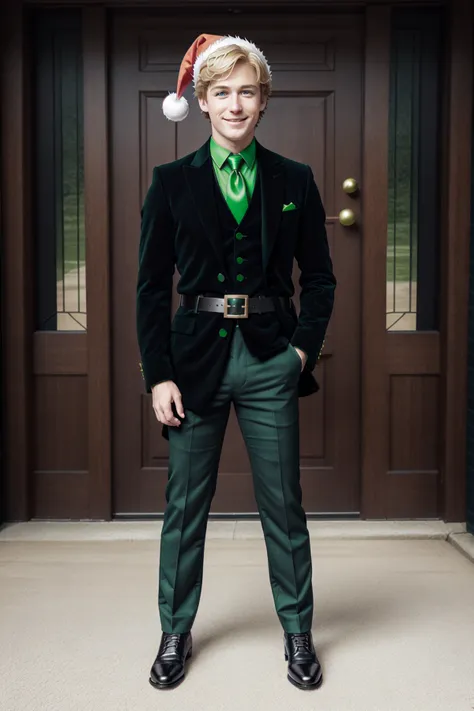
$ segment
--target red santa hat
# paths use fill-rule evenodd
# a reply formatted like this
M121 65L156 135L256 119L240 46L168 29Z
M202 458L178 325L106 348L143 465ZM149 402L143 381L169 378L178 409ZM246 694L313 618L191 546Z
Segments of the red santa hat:
M270 68L264 54L252 42L238 37L201 34L188 49L182 61L179 72L177 84L177 91L169 94L163 101L163 113L168 119L176 122L184 120L189 112L189 105L183 94L188 85L192 82L196 85L200 70L203 64L214 51L224 46L237 45L245 48L256 54L266 66L270 74Z

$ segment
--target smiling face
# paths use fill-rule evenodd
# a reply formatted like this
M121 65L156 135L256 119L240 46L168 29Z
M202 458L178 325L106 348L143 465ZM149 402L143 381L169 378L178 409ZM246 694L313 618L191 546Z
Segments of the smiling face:
M255 129L260 117L260 112L266 108L266 100L262 96L255 69L252 65L244 61L238 61L230 75L211 82L208 88L206 96L198 99L201 110L208 113L212 127L212 136L218 144L234 153L239 153L251 143L255 133Z

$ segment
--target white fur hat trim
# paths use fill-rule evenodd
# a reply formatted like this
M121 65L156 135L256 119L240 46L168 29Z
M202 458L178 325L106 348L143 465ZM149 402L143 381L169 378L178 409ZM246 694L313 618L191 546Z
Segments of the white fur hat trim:
M245 39L238 37L225 36L211 45L196 58L193 69L193 83L195 87L201 67L205 60L217 49L224 46L237 45L241 46L255 53L262 61L266 66L271 76L270 67L264 55L258 47L253 43Z

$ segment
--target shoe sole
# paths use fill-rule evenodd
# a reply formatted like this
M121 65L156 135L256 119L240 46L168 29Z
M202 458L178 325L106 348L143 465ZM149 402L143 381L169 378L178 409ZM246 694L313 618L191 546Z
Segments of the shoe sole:
M154 681L150 676L149 681L153 688L162 690L169 689L173 689L180 685L184 681L185 677L184 670L182 676L180 677L172 683L168 684L164 684ZM185 658L185 662L192 657L192 647Z

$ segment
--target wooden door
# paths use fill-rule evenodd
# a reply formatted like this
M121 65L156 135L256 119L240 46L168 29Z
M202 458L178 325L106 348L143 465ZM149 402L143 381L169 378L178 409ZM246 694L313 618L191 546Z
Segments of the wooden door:
M120 12L113 17L111 79L112 184L113 197L111 243L112 254L113 436L114 514L150 514L164 511L168 447L144 389L138 365L140 359L135 333L135 292L140 221L139 212L155 165L171 161L197 149L209 136L209 123L200 114L196 100L190 97L191 115L182 123L174 124L163 118L161 106L163 99L174 86L183 52L200 32L246 36L262 48L272 67L275 90L256 136L265 147L312 166L326 209L328 235L338 282L335 308L322 357L314 373L321 387L320 393L300 400L301 426L301 477L306 513L343 513L360 511L360 289L361 267L359 196L347 196L341 188L345 177L360 179L362 66L362 17L354 15L283 14L261 15L243 13L191 18ZM221 459L219 481L211 513L239 513L256 511L249 460L232 410ZM354 209L358 222L351 228L342 227L337 216L344 207ZM295 265L294 278L297 286L298 271ZM298 289L295 300L298 309Z

